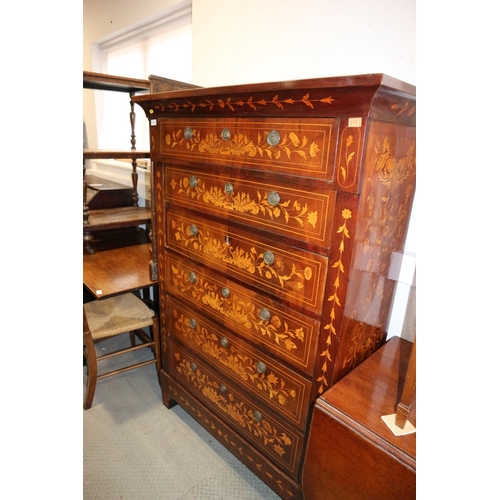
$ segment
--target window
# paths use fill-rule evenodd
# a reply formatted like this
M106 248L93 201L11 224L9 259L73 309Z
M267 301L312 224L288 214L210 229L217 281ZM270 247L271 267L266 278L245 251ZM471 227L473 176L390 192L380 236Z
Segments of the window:
M133 25L94 44L94 70L101 73L145 79L152 74L189 83L192 78L191 0L183 0L156 16ZM99 149L127 149L131 148L130 137L130 99L128 93L106 92L97 92L96 97L96 114ZM136 149L149 149L149 141L148 122L142 109L135 105L136 117L135 127L136 133Z

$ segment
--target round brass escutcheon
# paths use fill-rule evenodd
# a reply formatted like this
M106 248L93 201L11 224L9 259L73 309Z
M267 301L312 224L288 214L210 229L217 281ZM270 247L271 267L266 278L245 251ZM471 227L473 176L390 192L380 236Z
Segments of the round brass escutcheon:
M270 311L268 309L264 308L262 308L259 313L259 315L262 321L269 321L271 317Z
M272 191L268 193L267 200L270 205L274 207L274 206L278 205L280 201L280 197L278 193L276 191Z
M257 422L261 422L263 418L262 414L259 411L255 410L254 409L253 416L254 420Z
M227 387L223 384L221 384L219 388L220 392L224 394L227 392Z
M195 283L197 279L197 276L196 275L192 270L189 274L189 280L191 283Z
M196 372L197 368L197 365L193 362L191 362L190 367L193 372Z
M258 361L256 364L256 368L259 373L261 374L265 374L267 369L266 365L261 361Z
M196 225L192 224L190 227L190 232L191 236L196 236L198 234L198 230Z
M184 130L183 134L185 139L188 140L190 140L191 139L193 135L193 131L190 127L186 127Z
M190 328L195 329L197 327L197 323L195 319L193 318L191 318L189 324Z
M229 344L229 342L227 338L223 337L221 337L220 342L223 347L227 348Z
M222 290L222 295L226 298L228 298L230 295L230 291L228 287L223 287Z
M196 188L198 183L198 181L196 177L195 176L191 176L189 180L189 186L192 188Z
M268 265L272 265L274 263L275 259L275 257L272 251L268 250L266 250L263 255L264 262Z
M234 189L233 185L229 182L228 181L225 185L225 192L228 194L232 194L234 190Z
M221 135L222 139L226 141L230 139L231 135L229 128L224 128L221 133Z
M276 146L280 141L280 135L278 131L276 130L272 130L267 134L267 138L266 139L269 145L272 146Z

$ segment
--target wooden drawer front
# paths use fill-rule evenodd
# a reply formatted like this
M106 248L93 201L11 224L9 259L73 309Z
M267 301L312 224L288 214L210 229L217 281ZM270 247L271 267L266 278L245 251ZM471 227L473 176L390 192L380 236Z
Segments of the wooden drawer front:
M332 181L338 131L337 120L328 119L300 120L295 119L287 120L265 119L260 120L234 119L207 120L193 119L161 119L160 124L160 140L159 155L160 159L179 163L196 162L206 164L235 166L283 173Z
M281 415L303 428L306 421L311 388L311 382L297 374L274 359L264 354L243 341L237 338L228 331L221 332L218 327L190 308L169 297L167 303L169 314L169 332L179 338L199 355L209 359L220 371L240 384L248 391L259 397Z
M328 215L334 212L335 192L313 193L305 189L297 189L278 184L268 184L218 175L213 175L198 171L167 168L165 179L165 190L167 198L175 206L194 208L204 213L208 212L226 218L230 218L241 223L250 224L275 234L280 233L295 238L316 243L326 247L330 239L331 226L328 222Z
M322 308L328 261L326 257L297 248L281 245L261 237L250 237L240 232L228 229L227 225L212 222L191 213L181 214L169 212L166 219L166 245L177 250L193 259L230 274L250 283L291 303L305 307L319 314Z
M223 377L174 341L172 341L170 347L170 373L172 377L188 387L200 400L216 414L223 418L225 422L248 440L265 455L290 473L297 477L304 438L302 434L279 420L257 400L251 400L231 381Z
M289 309L274 301L260 296L235 283L199 266L189 261L185 261L167 252L165 271L165 282L167 291L181 299L182 303L186 300L193 304L195 310L201 310L221 324L225 325L249 340L266 349L308 374L312 374L313 365L319 332L319 322Z

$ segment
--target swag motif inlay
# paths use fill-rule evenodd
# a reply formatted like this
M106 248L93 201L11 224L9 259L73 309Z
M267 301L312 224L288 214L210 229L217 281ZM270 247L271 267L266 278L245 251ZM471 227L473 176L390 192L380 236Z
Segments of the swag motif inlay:
M205 353L229 369L243 380L251 382L258 390L267 392L269 399L276 398L281 406L285 406L289 398L296 399L297 393L295 389L286 387L286 382L271 372L265 374L258 371L256 367L256 360L248 355L242 355L232 346L222 347L218 336L209 332L204 326L196 327L194 330L190 325L191 318L174 308L173 313L176 331L181 332L183 336L188 338L192 341Z
M174 355L177 362L177 371L188 380L191 385L197 389L210 401L240 426L246 429L255 437L261 440L265 446L270 445L281 458L285 453L285 446L290 446L293 441L283 432L278 430L265 419L258 421L253 410L247 407L243 401L238 401L236 397L229 391L225 394L221 393L220 386L216 381L211 380L197 368L193 370L191 363L187 360L182 358L180 354L176 352Z
M254 304L246 302L238 297L237 293L233 292L226 298L219 290L217 286L210 283L202 277L198 277L194 283L190 281L188 272L172 264L170 268L172 281L178 290L184 294L188 294L194 301L199 302L211 308L219 314L238 324L246 329L268 338L277 345L283 347L288 351L293 351L297 349L297 342L304 343L304 327L290 328L287 321L283 319L275 312L269 320L263 320Z

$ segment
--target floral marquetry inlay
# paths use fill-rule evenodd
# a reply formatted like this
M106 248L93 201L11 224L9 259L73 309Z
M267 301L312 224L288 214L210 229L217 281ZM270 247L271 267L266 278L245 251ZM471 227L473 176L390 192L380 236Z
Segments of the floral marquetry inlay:
M174 355L176 359L178 372L188 380L192 386L199 390L204 396L236 423L262 442L266 446L271 446L279 456L285 455L285 447L289 446L293 443L288 435L284 432L277 429L265 419L260 420L255 418L255 413L254 409L248 407L244 401L240 400L230 391L223 393L220 389L220 384L207 376L198 369L193 370L192 364L176 352Z
M288 322L281 318L279 314L274 313L269 320L261 319L259 309L253 304L240 299L234 291L226 298L218 287L202 277L198 277L194 282L190 281L188 272L173 264L170 266L171 278L174 284L179 291L190 296L196 302L206 305L221 315L249 330L267 338L289 351L297 350L297 342L304 343L304 327L294 328L289 328Z
M196 234L191 233L189 226L172 218L171 222L173 232L176 242L184 248L194 250L226 264L230 265L251 275L257 275L263 279L276 284L280 287L303 293L304 283L313 277L313 270L308 266L303 267L298 263L285 259L278 254L272 264L266 261L265 251L257 251L254 245L248 250L238 246L233 246L231 237L225 240L215 237L211 237L210 232L202 229L197 229Z
M206 354L229 369L240 378L245 381L251 382L258 390L266 392L270 399L276 398L281 406L286 405L289 398L295 399L297 395L295 388L287 387L287 382L271 371L268 373L260 373L257 369L256 364L256 360L248 354L243 354L233 346L223 347L218 336L210 332L203 326L197 326L194 330L190 324L190 318L173 307L173 313L175 320L175 325L176 330L193 342Z
M280 200L274 207L268 200L270 192L262 191L257 191L256 197L244 192L234 192L229 194L221 186L208 186L203 179L198 179L195 187L190 184L190 177L185 176L177 179L171 178L171 189L177 190L177 194L183 194L189 199L195 199L211 206L243 214L261 215L271 220L282 219L287 223L292 220L301 226L310 225L315 229L318 217L318 210L310 210L307 203L303 204L299 199Z

